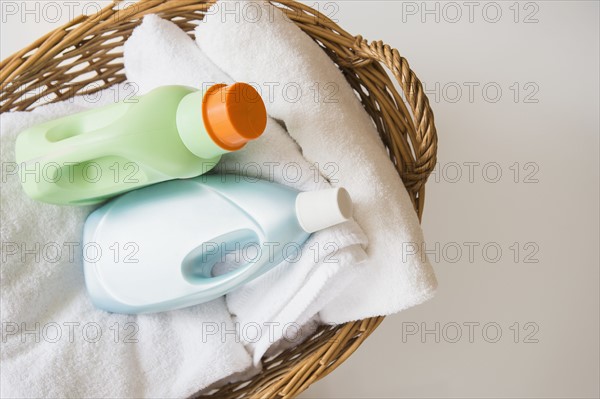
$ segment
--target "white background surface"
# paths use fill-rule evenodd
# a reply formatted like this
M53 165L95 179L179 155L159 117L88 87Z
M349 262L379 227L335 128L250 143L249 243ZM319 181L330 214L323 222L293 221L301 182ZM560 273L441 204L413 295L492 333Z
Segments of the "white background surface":
M301 395L305 398L426 397L599 397L599 6L597 1L565 2L557 1L515 2L460 2L344 1L318 3L318 7L348 31L371 40L380 39L401 51L425 84L434 109L439 136L439 168L429 181L423 225L440 285L437 297L428 303L388 318L357 352L336 371ZM58 15L49 8L46 20L27 15L2 15L1 55L2 59L69 19L67 11L82 12L82 2ZM439 322L439 343L434 332L422 335L423 329L435 331ZM494 344L497 328L501 328L501 338ZM471 336L467 323L477 323ZM419 331L412 336L406 333L415 326ZM459 325L462 336L453 344ZM503 252L494 264L498 246ZM475 248L471 260L467 244ZM493 184L498 170L503 175ZM515 260L515 241L520 250Z

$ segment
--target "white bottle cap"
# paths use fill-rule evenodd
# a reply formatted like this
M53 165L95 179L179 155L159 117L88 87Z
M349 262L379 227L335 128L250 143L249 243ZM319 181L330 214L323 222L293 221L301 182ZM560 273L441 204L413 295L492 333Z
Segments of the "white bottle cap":
M343 188L333 188L324 190L308 192L303 192L298 195L296 201L296 213L300 225L305 232L312 233L330 227L348 220L352 217L353 205L349 193Z

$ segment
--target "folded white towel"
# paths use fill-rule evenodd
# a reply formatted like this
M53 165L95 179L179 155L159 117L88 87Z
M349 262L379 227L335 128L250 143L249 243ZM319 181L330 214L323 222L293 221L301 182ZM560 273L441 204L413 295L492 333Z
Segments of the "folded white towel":
M335 185L347 188L355 203L355 218L369 238L368 263L357 270L357 276L341 295L337 297L319 313L323 321L338 323L397 312L427 300L435 293L436 281L431 265L419 253L403 256L403 243L423 242L421 229L410 199L388 156L372 122L344 77L321 48L279 10L268 3L250 1L232 2L223 7L217 2L197 29L197 42L206 55L226 73L237 80L251 82L261 88L271 96L267 102L267 110L271 116L283 121L289 133L298 143L305 158L319 167L324 175L335 173L331 178L336 180Z
M231 81L231 78L224 73L200 51L192 39L176 25L153 14L144 17L143 23L134 30L124 46L124 60L125 72L129 83L134 85L140 94L144 94L157 87L167 85L182 85L199 88L206 90L210 85Z
M233 339L224 341L221 332L235 330L224 300L219 299L206 304L172 312L150 315L130 316L111 314L94 308L87 296L82 270L82 251L81 236L83 223L91 208L60 207L32 201L23 193L14 163L14 143L17 134L32 125L114 101L115 93L128 94L132 88L122 85L89 97L87 102L80 98L38 108L32 112L5 113L0 115L2 176L1 217L0 229L2 240L0 277L2 337L1 347L0 396L13 398L58 397L82 398L87 397L187 397L214 382L251 366L252 361L242 344Z
M366 244L366 237L355 222L351 221L335 227L313 234L304 246L301 256L290 263L283 263L265 275L227 295L227 304L242 332L241 337L253 355L254 363L258 363L271 344L283 338L296 341L298 330L308 322L329 302L346 287L355 274L355 270L365 258L365 253L361 246ZM219 70L200 50L189 36L172 23L149 14L135 31L125 45L125 67L128 80L137 84L141 92L146 92L160 84L183 84L198 87L205 83L233 82L230 78ZM314 190L330 186L313 166L304 159L297 145L277 122L269 118L266 130L261 138L248 144L244 150L225 155L215 170L259 177L295 187L300 190Z

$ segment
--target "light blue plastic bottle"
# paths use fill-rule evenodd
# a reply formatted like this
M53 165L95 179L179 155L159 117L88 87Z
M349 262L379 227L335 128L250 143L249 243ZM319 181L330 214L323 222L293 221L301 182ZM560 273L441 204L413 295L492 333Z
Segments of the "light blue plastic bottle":
M87 288L93 302L97 307L111 312L133 314L159 312L195 305L220 297L271 269L285 259L294 258L301 246L311 233L348 220L352 212L352 201L344 188L302 193L275 183L232 175L211 175L185 180L175 180L133 191L113 200L90 215L84 227L84 271Z

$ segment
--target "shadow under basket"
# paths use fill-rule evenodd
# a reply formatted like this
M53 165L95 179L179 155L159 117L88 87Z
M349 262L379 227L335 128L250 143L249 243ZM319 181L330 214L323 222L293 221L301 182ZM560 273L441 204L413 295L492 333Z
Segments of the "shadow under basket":
M94 15L78 17L46 35L2 62L0 76L0 112L29 110L46 103L65 100L76 95L91 94L125 80L122 58L122 45L141 22L144 15L153 13L173 22L191 35L214 1L194 0L141 0L135 3L116 1ZM420 219L423 209L425 183L436 162L437 138L433 114L421 83L399 52L380 41L369 42L360 36L352 36L327 17L312 8L293 1L272 1L273 5L279 8L307 34L315 40L342 72L359 97L366 111L370 115L409 194ZM384 317L376 317L334 326L321 326L306 342L271 357L262 359L263 372L248 380L229 384L209 392L214 398L290 398L296 396L344 362L379 325ZM397 92L392 76L402 93Z

